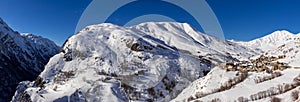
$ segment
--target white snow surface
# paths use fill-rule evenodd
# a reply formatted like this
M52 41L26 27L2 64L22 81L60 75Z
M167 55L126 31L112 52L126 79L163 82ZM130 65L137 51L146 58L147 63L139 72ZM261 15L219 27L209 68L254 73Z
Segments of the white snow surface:
M274 50L269 51L265 53L264 54L264 55L269 56L280 56L284 55L287 57L283 59L278 60L281 62L284 62L289 64L295 67L300 67L300 51L299 53L300 49L300 37L298 38L293 38L293 40L289 42L285 43L278 47Z
M261 91L264 91L272 87L276 87L279 85L284 85L290 83L292 83L294 78L300 75L300 69L296 69L292 68L293 69L289 69L282 71L282 76L261 83L255 84L254 79L260 76L268 75L268 74L264 72L262 73L250 72L245 80L231 88L227 90L208 95L194 100L192 101L198 100L207 102L217 98L221 100L223 102L229 102L238 101L239 96L240 97L245 97L249 99L251 95L255 94ZM204 77L198 79L192 83L179 94L176 98L171 101L174 102L178 102L187 101L187 99L191 96L195 97L196 93L199 92L207 93L212 92L213 89L217 89L218 88L225 83L229 79L233 79L231 78L236 77L236 72L227 72L224 70L218 67L211 69L211 72ZM295 90L300 90L300 86L299 86L294 89L281 94L273 96L276 97L281 98L283 102L293 102L291 96L291 92ZM263 98L259 100L255 101L261 102L265 102L270 100L270 96L269 98Z

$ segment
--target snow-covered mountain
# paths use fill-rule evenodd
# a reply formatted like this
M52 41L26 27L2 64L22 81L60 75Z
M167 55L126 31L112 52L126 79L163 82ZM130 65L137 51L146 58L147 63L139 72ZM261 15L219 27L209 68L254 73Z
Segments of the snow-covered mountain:
M248 56L250 55L254 55L260 53L259 51L254 51L238 43L224 40L209 36L198 31L193 29L189 24L185 23L178 23L152 22L146 22L148 23L143 23L133 27L131 28L139 30L149 35L157 38L172 46L174 46L179 49L184 51L188 51L188 52L198 56L209 56L210 59L217 59L221 62L224 61L229 60L233 60L231 59L218 59L219 57L223 55L230 56L241 59L250 57ZM189 46L188 48L186 47Z
M187 101L230 101L246 102L251 101L274 101L279 100L288 102L295 101L300 101L300 80L300 57L298 53L300 49L300 35L292 34L287 31L277 31L264 37L248 42L232 41L228 41L209 36L193 29L190 25L185 23L165 22L148 22L130 27L123 27L107 23L88 26L67 40L62 47L62 51L50 59L44 70L35 81L25 81L20 83L13 98L12 102L21 101L74 101L78 102L103 101L172 101L176 102ZM25 34L29 39L31 35Z
M300 52L299 54L300 48L300 36L299 36L300 34L297 35L296 35L292 38L291 39L291 40L277 47L276 49L265 52L264 55L269 56L277 56L284 55L285 58L280 60L281 62L285 62L291 64L291 65L296 67L300 67Z
M28 100L29 101L113 101L168 101L174 98L186 87L192 82L197 79L204 76L212 68L222 62L241 59L250 57L259 53L237 43L223 40L203 34L195 30L189 25L185 23L165 22L149 22L130 27L123 27L107 23L89 26L68 39L64 44L60 53L51 58L44 70L39 76L36 81L30 82L21 82L12 101Z
M18 32L14 31L0 18L0 74L0 93L1 91L0 100L1 102L5 101L9 101L13 95L17 85L21 81L30 80L34 80L43 69L45 65L52 56L59 52L59 47L53 42L45 38L44 38L30 34L19 34Z
M288 31L284 30L280 31L276 31L272 33L261 38L256 39L248 42L235 41L231 40L231 42L240 44L246 46L259 52L259 51L263 52L263 55L270 56L276 56L285 55L286 58L281 60L280 61L288 63L293 65L294 66L300 66L300 57L298 54L299 50L300 51L299 47L300 41L300 33L298 34L293 34Z
M273 102L278 102L278 100L282 102L300 102L300 53L299 55L300 48L300 34L293 34L286 31L276 31L276 32L261 38L248 42L242 42L230 41L237 43L242 44L250 48L260 50L264 52L251 58L252 62L238 62L241 64L228 63L227 62L228 66L222 65L216 67L209 73L204 77L198 79L192 83L186 88L174 99L171 101L215 101L234 102L232 101L244 102L253 101L264 102L268 101ZM242 71L227 71L222 68L229 68L235 66L240 67L244 67ZM258 70L255 72L248 72L252 70ZM248 70L246 74L241 72L245 72L243 71Z
M260 38L247 42L243 42L239 41L236 42L246 46L254 49L261 50L264 52L273 50L282 45L289 42L294 40L300 37L299 35L300 35L300 34L295 34L289 33L291 32L284 30L280 30L282 31L276 31L270 34Z

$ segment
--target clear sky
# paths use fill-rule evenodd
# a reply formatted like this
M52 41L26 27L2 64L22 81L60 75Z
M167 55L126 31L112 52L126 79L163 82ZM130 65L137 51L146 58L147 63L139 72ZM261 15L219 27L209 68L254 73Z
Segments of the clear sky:
M0 17L13 29L21 33L30 33L48 38L60 45L62 45L66 39L70 36L74 34L74 30L79 19L82 13L86 7L90 2L90 0L0 0Z
M276 30L287 30L293 33L300 33L300 0L206 0L214 12L218 19L224 32L226 39L233 39L237 40L248 41L256 38L261 37L272 32ZM15 30L19 32L27 33L31 33L45 37L50 39L61 45L68 37L73 35L78 21L82 13L91 1L92 0L0 0L0 17L11 27Z

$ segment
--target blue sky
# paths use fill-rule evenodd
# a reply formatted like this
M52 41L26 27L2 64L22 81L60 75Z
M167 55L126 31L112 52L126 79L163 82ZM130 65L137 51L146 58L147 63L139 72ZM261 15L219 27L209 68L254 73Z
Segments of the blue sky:
M226 39L233 39L246 41L261 37L271 33L275 30L287 30L291 32L296 34L300 32L300 11L299 13L300 7L300 0L207 0L211 7L214 11L219 21L222 26Z
M27 33L31 33L36 35L40 35L44 37L48 38L60 45L70 36L74 34L74 30L78 21L82 13L86 7L90 2L90 0L0 0L0 16L10 27L19 32Z
M237 40L248 41L256 38L261 37L272 32L276 30L281 30L285 29L293 33L300 33L300 11L299 0L206 0L214 12L218 19L224 32L226 39L233 39ZM19 32L30 33L43 36L52 40L61 45L68 37L73 35L78 21L82 13L91 1L92 0L0 0L0 17L6 21L13 29ZM182 17L178 15L178 19L182 19ZM166 15L172 15L171 13ZM137 14L132 14L128 16ZM127 16L124 15L120 17ZM184 20L180 22L185 22ZM151 6L156 4L152 4Z

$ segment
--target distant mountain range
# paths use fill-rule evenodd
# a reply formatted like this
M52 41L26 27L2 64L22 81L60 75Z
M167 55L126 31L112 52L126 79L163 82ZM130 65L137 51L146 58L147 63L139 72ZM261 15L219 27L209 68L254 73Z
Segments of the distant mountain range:
M13 30L0 18L0 93L1 91L0 100L1 102L6 101L10 101L14 93L19 82L27 80L31 80L32 81L37 78L37 76L44 70L44 66L53 55L57 54L60 48L53 42L45 38L44 38L30 34L21 34Z
M189 24L172 22L147 22L131 27L124 27L106 23L88 26L73 36L66 40L62 47L61 51L51 58L42 73L39 74L35 81L24 81L19 84L12 101L14 102L21 101L48 101L63 102L67 101L86 102L95 101L99 102L106 101L194 101L249 101L253 100L258 101L268 101L275 96L287 101L294 101L294 98L283 98L290 96L291 93L298 90L297 81L297 73L300 73L300 69L296 69L300 57L298 54L298 36L285 31L277 31L264 37L249 42L229 41L220 39L204 34L193 29ZM266 72L273 65L267 65L260 70L253 68L251 72L246 69L247 74L239 72L238 70L245 70L238 67L245 65L254 66L258 63L277 63L276 61L292 66L282 71L276 69L272 72ZM263 97L252 95L272 88L285 83L291 85L290 90L274 94L270 93L265 93L267 97ZM260 83L253 82L256 78L270 75L274 75L267 80ZM225 70L231 65L239 68L232 71ZM276 60L268 62L273 55ZM278 56L285 56L279 59ZM22 36L31 36L27 34ZM281 75L277 75L280 71Z

